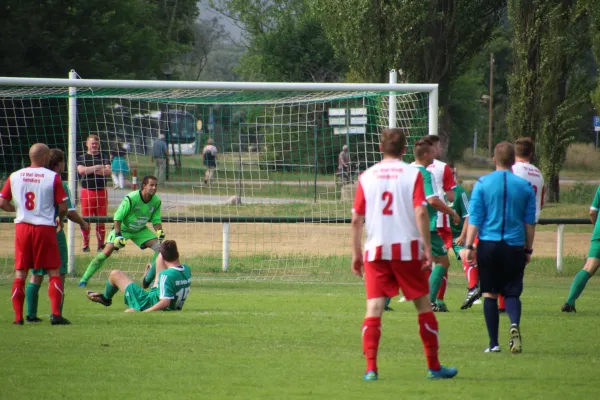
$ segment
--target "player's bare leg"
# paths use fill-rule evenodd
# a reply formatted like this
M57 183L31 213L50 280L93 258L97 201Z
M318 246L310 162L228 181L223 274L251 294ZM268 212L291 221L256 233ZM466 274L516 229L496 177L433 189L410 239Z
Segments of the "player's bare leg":
M385 297L378 297L380 298L367 299L366 306L366 313L362 328L362 334L363 354L365 355L367 364L364 380L368 380L370 381L378 379L377 358L378 347L381 334L381 317L385 309L386 299Z
M23 309L25 297L25 283L27 278L28 270L15 270L15 278L12 285L11 294L13 308L15 312L15 319L13 324L18 325L24 325L23 314Z
M107 307L112 305L112 298L119 290L124 291L127 287L127 286L133 282L125 273L119 270L114 270L110 272L105 288L104 293L101 293L89 291L86 294L89 300L99 303Z
M26 295L27 311L26 322L31 323L38 323L43 321L37 316L39 293L40 288L43 281L43 275L39 275L32 273L29 283L26 286ZM64 280L63 282L63 288L64 286Z
M155 283L155 279L158 273L159 273L156 269L156 261L159 255L159 250L160 244L158 239L153 239L144 243L145 248L151 248L154 252L152 261L149 264L151 268L146 268L146 270L142 280L142 286L145 290Z
M61 312L64 296L64 289L59 268L47 270L49 278L48 294L50 299L51 307L52 311L50 320L52 325L67 325L72 323L63 317Z
M425 295L414 300L413 301L418 313L419 332L423 345L428 367L428 377L431 379L446 379L454 377L458 372L456 368L452 367L445 367L440 364L438 356L439 347L438 338L438 325L437 320L433 312L429 295Z
M600 266L600 258L588 257L583 268L575 276L570 289L569 295L561 310L564 312L576 312L575 303L582 293L588 281L596 272Z
M86 270L81 279L79 283L79 287L83 287L87 286L88 281L97 271L101 269L105 261L111 256L115 249L114 243L109 242L105 244L103 251L99 252L92 260Z

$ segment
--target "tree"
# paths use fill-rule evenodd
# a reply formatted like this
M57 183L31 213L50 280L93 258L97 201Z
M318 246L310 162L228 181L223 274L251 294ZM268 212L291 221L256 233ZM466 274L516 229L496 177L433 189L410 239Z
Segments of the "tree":
M217 18L209 20L202 20L195 23L192 28L194 39L191 49L182 56L178 66L179 73L178 74L181 79L195 81L199 79L209 60L210 53L217 47L222 45L222 40L225 36L225 32L224 28L219 22Z
M570 144L575 140L584 107L590 90L586 71L582 67L582 61L590 46L588 10L575 0L552 1L548 0L538 0L530 2L509 1L509 15L514 27L513 45L514 51L514 70L509 79L510 102L508 118L509 132L512 137L529 136L536 142L537 158L547 184L547 197L549 202L559 202L559 174L566 157L566 152Z
M499 22L505 6L505 0L475 0L471 1L445 0L408 1L396 2L380 0L314 0L314 11L321 19L326 31L338 54L347 59L352 74L367 82L386 82L388 71L393 68L404 71L406 81L439 83L440 91L439 101L441 112L439 133L443 144L447 149L451 127L451 115L449 106L450 83L465 72L473 56L479 52L488 41L492 32Z

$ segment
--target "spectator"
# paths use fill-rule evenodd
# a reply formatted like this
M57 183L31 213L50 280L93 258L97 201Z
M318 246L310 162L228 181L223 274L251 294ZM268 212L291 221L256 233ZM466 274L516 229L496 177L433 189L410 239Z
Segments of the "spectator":
M109 156L107 154L100 151L100 141L98 136L94 135L89 135L86 141L88 151L77 158L77 171L81 181L82 188L80 197L83 217L95 216L104 218L107 214L107 207L108 203L106 187L106 176L111 175L111 168ZM104 223L96 223L96 232L99 252L104 248L105 228ZM90 229L87 230L82 230L84 247L82 252L89 252Z
M125 174L129 174L130 169L124 152L117 148L112 154L112 161L111 168L112 166L112 171L113 189L124 189L124 180Z
M342 184L350 183L350 173L351 175L350 166L350 160L348 146L344 145L341 152L339 153L338 160L338 174L342 180Z
M157 140L154 141L152 151L152 160L154 163L155 168L154 171L154 176L158 177L158 182L162 183L166 181L166 167L168 160L168 147L165 141L165 135L160 134Z
M203 150L203 163L207 168L205 175L204 184L210 184L212 180L213 175L216 168L216 159L217 149L214 145L214 140L211 138L209 138L206 145Z

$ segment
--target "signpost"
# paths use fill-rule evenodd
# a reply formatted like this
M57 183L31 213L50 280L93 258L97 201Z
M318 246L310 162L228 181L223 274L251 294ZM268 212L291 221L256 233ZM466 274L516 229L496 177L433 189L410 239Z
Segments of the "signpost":
M600 116L594 116L593 119L593 124L596 135L596 150L598 147L598 133L600 130Z

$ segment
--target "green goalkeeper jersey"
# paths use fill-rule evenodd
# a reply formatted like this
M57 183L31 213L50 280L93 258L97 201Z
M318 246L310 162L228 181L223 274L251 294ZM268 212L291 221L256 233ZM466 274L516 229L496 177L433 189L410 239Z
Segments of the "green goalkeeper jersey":
M123 200L114 215L114 221L121 221L121 231L132 233L138 232L145 228L149 221L154 225L161 223L161 215L160 211L161 205L161 199L155 194L148 202L144 202L140 190L129 193Z
M454 202L450 204L450 207L457 213L460 218L460 221L458 225L455 225L451 219L450 224L453 236L459 236L462 232L464 224L464 220L468 215L468 211L469 203L468 196L466 192L462 187L457 185L453 190L455 194L455 198Z
M412 164L421 172L423 179L424 186L425 198L428 199L433 196L436 196L434 180L433 175L424 167L420 165ZM437 210L427 203L427 208L429 217L430 225L430 231L433 232L437 231Z
M155 305L160 299L169 299L170 301L169 306L165 309L166 311L181 310L188 295L190 290L191 280L191 272L190 268L182 264L181 266L168 268L161 272L158 277L158 287L152 288L152 295L156 297L156 301L152 301Z

